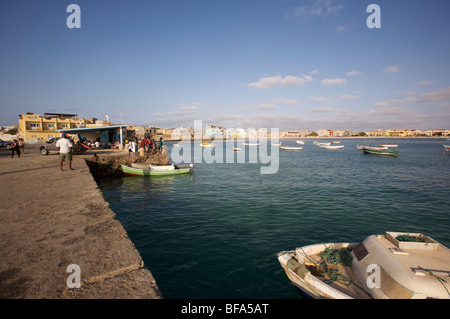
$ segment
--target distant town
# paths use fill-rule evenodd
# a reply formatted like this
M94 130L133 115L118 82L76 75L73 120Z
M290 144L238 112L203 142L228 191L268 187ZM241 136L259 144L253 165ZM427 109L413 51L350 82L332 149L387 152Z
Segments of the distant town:
M273 138L295 138L318 137L322 138L359 137L431 137L450 136L450 130L437 128L427 130L409 129L393 129L369 131L336 130L320 129L313 131L302 130L272 131L268 128L248 129L236 129L230 130L221 126L211 125L203 125L201 129L193 127L165 128L154 126L140 126L128 124L114 124L107 120L99 120L95 118L79 118L77 114L46 113L42 116L28 111L28 113L19 115L19 126L9 126L1 128L3 134L20 135L27 143L46 141L59 136L62 131L91 135L97 138L102 135L104 140L117 140L120 132L122 140L139 139L150 137L167 140L178 140L201 139L205 140L222 139L249 139L262 137Z

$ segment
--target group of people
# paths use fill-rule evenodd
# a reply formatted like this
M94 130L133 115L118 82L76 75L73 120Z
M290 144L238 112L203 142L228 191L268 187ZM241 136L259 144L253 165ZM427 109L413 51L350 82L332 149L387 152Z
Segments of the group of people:
M12 144L9 147L12 153L11 154L11 158L13 158L15 154L16 153L19 158L24 155L24 151L25 141L21 138L17 139L14 139Z
M128 148L129 154L140 152L138 151L142 148L147 155L149 153L154 154L160 151L162 146L164 142L162 138L160 138L159 142L156 142L154 138L144 138L139 141L137 139L135 140L130 140L128 144Z

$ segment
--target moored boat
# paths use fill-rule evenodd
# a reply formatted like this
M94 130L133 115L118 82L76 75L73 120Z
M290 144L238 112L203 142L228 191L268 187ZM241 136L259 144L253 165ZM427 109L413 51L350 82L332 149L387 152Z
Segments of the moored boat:
M398 147L398 144L380 144L379 146L391 148L395 148Z
M365 147L364 146L363 151L364 153L369 154L377 155L390 156L398 156L398 151L385 149L376 149Z
M305 143L305 142L301 140L297 140L296 143L300 145L304 145Z
M214 144L210 142L203 142L199 145L202 147L214 147Z
M364 148L378 150L387 150L388 148L389 147L381 146L373 146L375 147L362 145L357 145L357 147L359 150L363 150Z
M186 174L192 172L194 168L194 164L184 165L160 165L156 166L150 165L146 168L140 167L134 167L121 164L122 172L123 170L124 175L131 176L158 176L173 175Z
M260 144L258 143L253 143L247 142L243 142L243 145L248 146L257 146Z
M312 143L315 145L320 146L325 146L323 145L327 146L330 146L331 144L331 142L319 142L317 141Z
M295 287L307 296L317 299L423 299L431 298L450 299L450 283L441 277L447 278L450 274L450 250L433 239L420 233L409 233L387 232L383 235L371 235L359 243L324 243L305 246L288 251L284 251L277 254L278 259L287 276Z
M280 146L280 149L283 150L301 150L304 148L302 147L294 147L284 146Z
M323 149L343 149L344 147L344 145L321 145L319 146Z

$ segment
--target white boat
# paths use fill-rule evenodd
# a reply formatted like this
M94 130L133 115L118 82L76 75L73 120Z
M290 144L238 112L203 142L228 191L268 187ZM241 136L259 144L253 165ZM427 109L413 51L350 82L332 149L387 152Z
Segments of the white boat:
M331 145L331 142L317 142L317 141L312 144L319 146L323 146L323 145L327 146Z
M340 141L332 141L333 144L339 144L342 142Z
M280 143L271 143L272 146L281 146L282 145L281 141Z
M301 150L304 148L302 147L294 147L284 146L280 146L280 149L283 150Z
M364 148L374 150L387 150L388 148L389 147L381 146L374 146L376 147L357 145L358 150L363 150Z
M278 259L287 276L295 287L303 294L316 299L429 299L450 299L450 281L446 280L450 274L450 250L430 237L417 233L387 232L383 235L371 235L359 243L328 243L308 245L289 251L284 251L277 254Z
M233 151L241 151L241 148L235 147L233 147Z
M298 140L297 139L296 143L302 145L306 144L305 143L304 141Z
M260 143L255 143L243 142L243 145L250 146L258 146L259 144Z
M202 147L214 147L214 144L209 142L203 142L199 145Z
M344 147L344 145L320 145L321 148L326 149L343 149Z
M396 144L380 144L378 145L382 147L395 148L399 146Z

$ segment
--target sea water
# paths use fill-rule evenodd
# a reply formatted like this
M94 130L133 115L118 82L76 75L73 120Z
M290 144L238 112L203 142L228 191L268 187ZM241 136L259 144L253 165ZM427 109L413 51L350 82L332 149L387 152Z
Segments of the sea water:
M382 234L387 231L420 232L450 247L450 156L443 154L445 139L373 139L372 144L398 144L399 157L369 155L357 150L356 145L364 145L365 139L342 139L343 150L326 150L314 145L312 139L307 139L302 151L279 151L279 166L276 174L260 174L261 163L196 163L193 174L161 177L122 177L98 178L97 182L105 198L123 225L155 278L164 298L196 299L201 298L215 299L266 298L274 299L301 298L286 276L276 257L277 252L305 245L326 242L358 242L373 234ZM244 146L238 141L236 145L249 154L255 149ZM281 140L285 146L297 146L294 140ZM195 141L191 150L201 146ZM172 145L168 143L170 155Z

